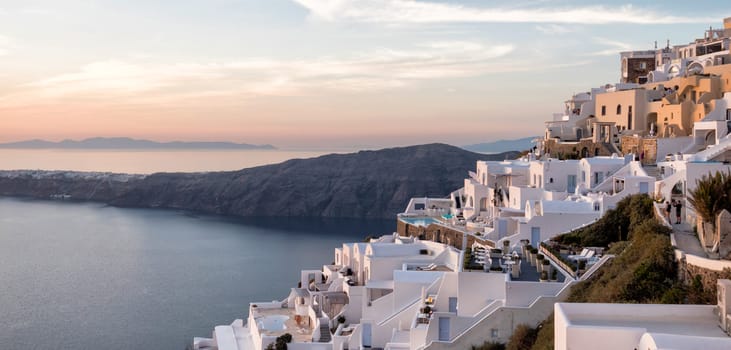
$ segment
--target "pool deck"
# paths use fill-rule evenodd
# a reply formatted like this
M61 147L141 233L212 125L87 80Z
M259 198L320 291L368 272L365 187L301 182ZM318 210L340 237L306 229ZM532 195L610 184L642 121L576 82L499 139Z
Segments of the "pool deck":
M262 317L273 316L285 316L289 317L284 323L286 329L282 330L274 330L258 329L262 335L273 336L280 336L286 333L292 334L293 342L311 342L313 330L312 328L299 326L295 320L295 309L291 308L257 308L254 314L254 318L258 319ZM249 325L250 328L256 325Z

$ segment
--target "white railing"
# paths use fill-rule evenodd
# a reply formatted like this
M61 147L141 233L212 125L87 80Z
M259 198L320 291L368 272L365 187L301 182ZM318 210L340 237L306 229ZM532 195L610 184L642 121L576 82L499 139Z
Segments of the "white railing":
M600 269L602 265L608 261L609 259L613 259L616 255L608 254L603 256L600 260L595 263L581 276L579 280L583 281L588 279L588 278L592 277L593 274Z

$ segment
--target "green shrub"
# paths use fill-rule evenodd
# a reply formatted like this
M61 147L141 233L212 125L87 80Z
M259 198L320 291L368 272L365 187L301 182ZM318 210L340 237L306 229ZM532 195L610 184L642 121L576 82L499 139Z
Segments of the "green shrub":
M535 341L537 336L538 330L529 326L525 324L518 324L514 330L512 335L509 340L507 346L504 348L507 350L529 350L533 345Z

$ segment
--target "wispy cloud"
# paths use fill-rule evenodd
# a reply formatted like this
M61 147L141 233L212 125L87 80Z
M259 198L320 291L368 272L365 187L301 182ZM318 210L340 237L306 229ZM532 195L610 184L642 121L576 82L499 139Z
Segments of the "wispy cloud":
M565 25L560 25L552 23L544 24L536 25L535 28L542 33L551 35L558 34L564 34L571 33L576 31L576 29Z
M629 51L637 48L637 46L627 43L605 38L598 37L594 37L593 40L596 44L607 47L608 48L593 52L591 52L584 55L589 56L602 56L617 55L623 51Z
M251 59L227 62L162 64L153 62L147 58L98 61L83 66L76 71L57 75L28 83L20 88L23 93L0 97L0 106L38 99L60 99L72 96L81 96L86 99L105 98L111 95L143 100L153 95L170 99L181 98L222 96L305 95L321 89L336 90L340 92L392 89L412 85L424 80L472 76L499 71L509 71L511 66L501 61L515 49L510 45L487 45L479 42L461 41L442 41L419 44L410 49L398 50L383 48L352 55L346 58L326 57L308 60Z
M499 7L472 7L464 5L408 0L291 0L308 10L313 17L321 20L332 21L344 20L366 22L399 23L489 22L498 23L570 23L593 24L624 23L650 24L677 23L701 23L716 20L716 18L706 18L695 16L676 16L630 5L616 6L578 6L562 8L546 7L517 8Z

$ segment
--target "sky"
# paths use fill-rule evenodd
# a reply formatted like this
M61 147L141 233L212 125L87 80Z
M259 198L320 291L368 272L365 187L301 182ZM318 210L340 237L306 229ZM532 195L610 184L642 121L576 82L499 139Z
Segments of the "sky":
M619 80L619 51L654 48L655 43L685 44L702 35L709 26L722 27L722 19L731 15L731 7L724 1L707 1L701 7L687 1L605 3L592 1L362 0L51 0L0 0L0 142L36 139L56 140L122 136L158 140L208 140L271 144L284 148L380 147L439 142L461 145L542 134L544 121L563 109L563 102L574 93Z

